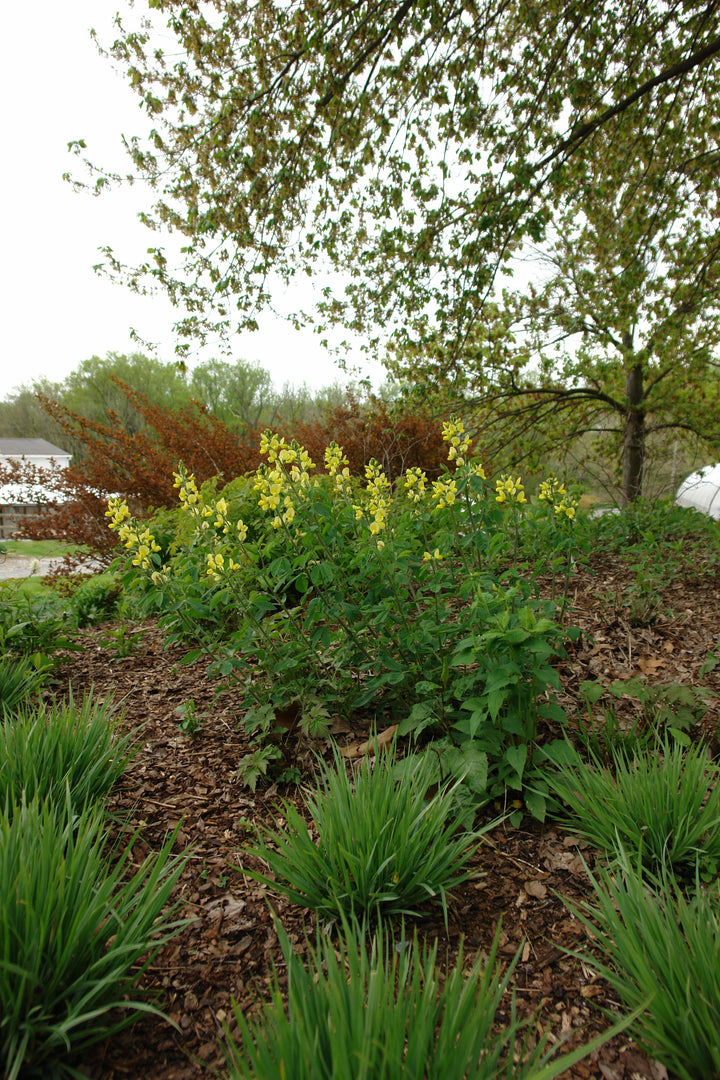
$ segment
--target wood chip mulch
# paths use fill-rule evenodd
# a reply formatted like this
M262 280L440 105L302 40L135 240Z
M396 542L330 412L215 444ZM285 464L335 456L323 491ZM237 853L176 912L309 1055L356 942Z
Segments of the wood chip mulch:
M274 964L283 969L273 918L273 908L299 951L316 930L311 913L269 895L239 869L254 865L245 850L253 842L255 824L280 825L282 797L302 801L296 789L259 786L254 795L237 781L237 762L247 747L240 726L240 694L231 690L216 698L217 685L207 677L204 662L181 666L182 649L164 647L161 631L149 621L141 626L141 645L127 657L118 657L112 624L83 632L82 650L68 655L57 671L57 694L70 685L76 697L87 689L120 703L126 725L140 733L140 749L109 804L112 814L130 813L140 829L132 856L138 862L182 821L176 847L191 851L176 893L192 923L163 949L143 979L173 1023L157 1018L144 1019L97 1047L81 1065L90 1080L199 1080L213 1070L224 1076L222 1045L226 1027L234 1031L232 1000L245 1012L266 995ZM478 876L457 890L451 907L448 933L441 916L431 915L417 925L420 935L437 940L439 958L451 964L463 939L466 963L489 947L501 919L501 953L509 958L523 945L513 984L520 1012L534 1015L535 1031L574 1046L608 1027L604 1010L617 1011L611 992L589 965L569 955L567 950L590 946L582 927L563 904L593 898L584 864L593 865L593 852L552 823L541 825L526 818L518 830L504 825L487 835L472 859ZM697 672L711 650L720 654L720 583L711 575L673 583L661 594L649 625L634 625L628 600L629 573L608 563L574 575L568 621L582 628L582 637L560 666L565 708L573 716L579 683L592 678L606 685L617 679L640 675L651 684L674 682L704 686L720 695L720 666L700 678ZM627 1037L619 1036L564 1075L575 1078L602 1077L606 1080L664 1080L665 1068L647 1058ZM203 717L201 731L191 738L180 730L177 709L191 699ZM289 759L308 766L317 748L288 733ZM703 720L704 734L713 740L720 714L715 700ZM630 700L615 703L631 717L638 704Z

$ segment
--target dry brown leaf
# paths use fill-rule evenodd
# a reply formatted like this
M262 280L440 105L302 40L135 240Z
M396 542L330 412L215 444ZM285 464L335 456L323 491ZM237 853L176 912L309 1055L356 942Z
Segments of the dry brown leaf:
M360 744L353 744L342 749L340 752L343 757L350 758L355 758L363 756L372 751L376 748L380 749L385 748L392 743L393 737L399 725L392 725L379 734L375 737Z

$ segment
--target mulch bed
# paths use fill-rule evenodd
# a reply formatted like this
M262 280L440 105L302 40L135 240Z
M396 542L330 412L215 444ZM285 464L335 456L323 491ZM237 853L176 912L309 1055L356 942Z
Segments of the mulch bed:
M175 1026L157 1018L145 1019L96 1048L82 1065L91 1080L197 1080L212 1068L222 1072L224 1027L234 1030L232 1000L245 1012L264 996L275 963L282 971L282 958L274 925L273 911L300 952L316 931L312 914L266 892L242 871L254 865L246 850L253 841L255 824L281 825L283 796L301 802L297 790L267 786L253 794L237 782L237 762L247 748L239 727L241 695L231 690L216 698L217 685L207 677L204 662L181 666L182 649L165 647L158 626L150 621L132 629L142 629L141 647L123 659L113 647L112 626L84 631L81 651L67 655L57 672L59 693L69 685L76 696L87 690L121 703L125 725L140 732L140 750L109 803L112 814L131 814L140 831L132 856L139 863L182 820L177 846L192 852L176 891L191 924L163 949L144 978ZM566 951L591 945L580 923L570 913L560 897L576 904L593 897L584 864L593 865L593 852L550 822L543 825L526 818L519 829L504 825L487 836L472 859L478 875L454 893L447 932L441 915L432 914L418 924L418 934L436 942L442 962L453 962L462 939L468 966L478 951L487 951L501 919L501 953L510 958L522 943L522 956L513 980L520 1012L533 1015L536 1031L572 1046L607 1028L606 1010L617 1011L611 992L590 966ZM607 562L577 574L572 583L569 621L584 633L560 669L566 708L572 715L579 683L590 678L607 685L616 679L642 675L650 682L701 683L720 694L720 667L698 679L698 671L709 650L719 651L720 583L712 576L673 582L663 594L650 626L631 626L626 598L627 572ZM667 1077L664 1067L650 1060L626 1037L619 1036L567 1073L567 1077L623 1080ZM177 709L191 699L204 718L199 733L192 738L180 731ZM289 758L307 765L322 744L313 745L288 732ZM705 734L713 739L720 715L715 701L703 721ZM629 716L638 703L630 700L615 704Z

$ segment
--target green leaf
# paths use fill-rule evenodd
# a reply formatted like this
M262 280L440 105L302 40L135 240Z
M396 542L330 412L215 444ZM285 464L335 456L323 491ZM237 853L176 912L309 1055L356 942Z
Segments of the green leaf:
M503 760L507 762L512 768L520 780L522 778L528 754L528 748L526 744L514 747L508 747L503 756Z

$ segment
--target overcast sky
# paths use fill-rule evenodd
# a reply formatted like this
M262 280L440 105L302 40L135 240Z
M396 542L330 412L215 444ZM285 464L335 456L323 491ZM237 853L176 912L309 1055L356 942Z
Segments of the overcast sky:
M107 60L99 56L88 31L94 26L103 41L113 40L112 20L116 10L124 10L122 0L36 0L3 7L4 56L0 76L4 113L2 129L3 159L0 182L3 212L3 255L0 271L0 314L2 321L0 372L0 400L15 387L41 377L60 381L84 359L110 351L127 352L139 349L129 334L131 326L146 340L159 343L158 358L173 360L172 322L178 317L165 297L137 297L120 285L99 278L91 268L102 259L98 249L108 243L129 261L140 260L155 236L139 224L136 213L149 207L149 197L138 186L99 198L74 193L61 174L79 170L79 161L67 152L68 141L85 138L90 158L119 170L127 164L119 137L142 132L144 120L136 99ZM311 331L297 333L288 323L270 318L260 331L237 340L235 356L266 366L278 386L287 381L320 387L343 377ZM365 369L377 386L382 379L382 368ZM293 298L282 297L279 304L286 309ZM133 19L140 14L143 4L134 8Z

